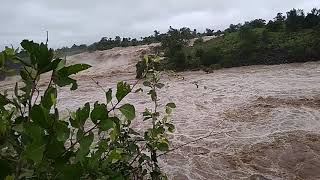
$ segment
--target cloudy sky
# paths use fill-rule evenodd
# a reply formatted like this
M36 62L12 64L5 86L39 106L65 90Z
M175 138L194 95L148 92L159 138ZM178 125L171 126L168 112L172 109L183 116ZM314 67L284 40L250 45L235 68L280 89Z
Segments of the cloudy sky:
M320 0L156 0L53 0L1 0L0 11L0 50L6 45L12 44L16 47L22 39L32 39L36 41L45 41L46 37L46 31L49 31L49 45L55 48L68 45L85 43L89 44L99 40L103 37L127 36L139 38L139 37L151 34L156 29L165 32L170 25L176 28L185 26L203 31L207 27L217 30L226 28L231 23L237 23L256 18L272 19L277 12L285 12L293 8L300 8L308 11L314 7L320 8Z

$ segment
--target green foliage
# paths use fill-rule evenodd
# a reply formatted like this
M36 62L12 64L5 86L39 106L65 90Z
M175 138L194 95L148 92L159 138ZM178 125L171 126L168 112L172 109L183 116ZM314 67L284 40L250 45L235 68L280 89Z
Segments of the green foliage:
M19 59L15 56L14 55L18 50L19 49L14 50L16 49L6 47L4 51L0 52L0 81L5 79L6 76L15 75L16 75L17 71L16 70L11 68L11 66L17 66Z
M66 66L64 61L58 58L54 59L53 50L48 48L44 43L38 44L32 41L24 40L21 44L28 55L29 62L21 61L22 67L20 74L23 81L16 84L13 97L9 98L5 92L0 94L0 157L1 179L146 179L166 179L158 164L158 151L167 152L170 148L167 133L174 131L174 126L170 120L172 110L176 107L174 103L169 103L165 108L163 113L159 113L157 90L164 87L160 81L158 72L153 69L149 63L155 60L147 58L146 64L147 68L144 74L147 78L145 84L149 90L149 94L154 104L154 109L143 113L145 120L152 119L152 126L145 133L139 134L130 127L131 122L136 118L136 111L134 106L130 104L120 105L122 101L136 87L119 81L114 98L111 88L105 92L106 98L106 103L86 103L75 111L70 113L69 117L61 119L57 107L58 87L71 85L71 90L77 89L77 81L69 77L91 67L85 64L78 64ZM40 77L47 72L51 72L51 79L39 100L37 94ZM12 58L20 60L10 51Z
M167 36L164 44L165 50L165 55L168 61L162 61L161 65L165 69L183 70L186 69L196 70L200 68L210 73L214 69L261 64L276 64L298 62L314 61L320 59L319 49L320 37L319 29L320 25L320 10L314 8L306 17L303 11L294 9L288 12L286 17L282 13L278 13L274 19L267 24L265 20L261 19L257 19L240 24L232 24L224 32L224 36L220 36L206 42L196 42L191 48L182 43L187 39L183 39L178 30L172 29L171 36Z

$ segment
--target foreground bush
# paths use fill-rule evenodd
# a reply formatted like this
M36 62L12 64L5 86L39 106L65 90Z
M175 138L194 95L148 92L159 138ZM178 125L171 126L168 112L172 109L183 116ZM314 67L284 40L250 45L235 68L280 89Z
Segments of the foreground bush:
M54 59L53 49L49 49L45 43L38 44L31 41L25 40L20 44L28 54L29 58L28 63L11 54L11 58L21 63L23 67L20 73L22 82L17 82L12 96L3 91L0 95L0 179L141 179L145 178L152 179L166 179L165 175L158 166L159 151L169 151L169 143L166 133L174 131L174 126L170 121L172 111L175 107L175 103L168 103L163 114L159 113L157 90L165 86L159 82L158 72L147 68L142 75L147 78L144 84L154 104L153 109L146 108L143 114L144 121L150 121L150 127L142 135L131 128L131 124L136 116L135 106L128 104L123 104L122 101L128 94L140 91L134 89L136 85L130 85L124 82L118 82L115 94L111 89L105 92L105 102L86 103L66 118L61 117L59 107L57 106L58 88L71 85L71 90L77 90L77 81L70 76L91 67L85 64L66 65L64 60L58 58ZM39 89L39 82L43 73L51 73L51 78L42 94Z

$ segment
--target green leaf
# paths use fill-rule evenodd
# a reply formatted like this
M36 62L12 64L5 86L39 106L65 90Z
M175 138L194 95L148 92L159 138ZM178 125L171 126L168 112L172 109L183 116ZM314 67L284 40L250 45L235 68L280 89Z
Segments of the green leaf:
M168 151L169 149L169 144L167 142L163 141L157 144L157 146L158 150L163 151Z
M54 79L54 82L60 87L62 87L72 84L71 88L69 89L72 90L76 90L78 88L77 81L68 77L60 76L58 76L58 77Z
M5 106L5 105L9 104L9 102L7 98L5 98L7 97L1 94L0 95L0 104L1 106Z
M41 105L48 110L50 110L53 105L56 104L57 92L56 88L50 87L46 90L46 91L44 95L41 100Z
M45 145L43 144L31 143L33 144L31 144L27 146L25 151L23 153L25 159L29 159L35 162L36 163L40 163L38 162L42 161L43 155L45 149Z
M102 131L107 131L112 128L113 128L114 124L114 122L110 119L104 119L106 120L101 120L99 124L99 130Z
M106 91L106 99L108 105L112 100L112 89L109 89L107 93Z
M43 129L38 125L34 123L24 123L23 125L23 129L26 135L30 137L33 141L34 143L36 142L38 144L43 144L44 139L43 141L45 135L44 133L44 129Z
M112 150L108 158L108 159L112 164L116 163L121 160L122 160L122 156L123 150L118 148L119 149L116 149Z
M55 70L55 71L59 71L60 70L64 67L65 67L66 63L66 60L61 60L58 64Z
M63 60L59 58L58 58L54 60L44 67L41 71L41 73L45 73L53 70L56 70Z
M119 103L125 96L126 96L131 92L131 88L130 85L124 82L120 82L117 84L117 88L116 97Z
M70 165L66 165L66 167L64 167L61 179L64 180L79 180L81 176L82 172L81 166L78 164L72 164Z
M104 104L99 104L96 102L94 106L94 108L91 113L90 117L93 123L96 124L97 124L98 119L99 120L106 120L108 117L107 106Z
M76 65L67 66L69 67L64 67L60 70L58 72L60 73L58 74L66 77L71 75L76 74L80 72L90 68L91 67L93 66L86 64L74 64Z
M135 107L133 105L129 104L126 104L122 105L119 109L124 116L130 121L132 121L135 117Z
M168 123L164 124L168 127L168 131L172 133L174 132L175 128L176 127L172 124Z
M166 107L166 112L169 116L172 112L172 109L170 107Z
M110 118L114 123L115 124L114 128L110 133L110 137L112 141L113 141L117 140L120 134L120 119L116 117L110 117Z
M52 140L48 143L50 144L47 144L46 149L46 154L45 154L47 158L55 159L58 158L60 160L64 159L62 157L61 159L61 154L63 154L64 153L66 149L64 145L65 143L65 141Z
M93 142L94 138L94 134L92 132L87 136L82 137L79 143L80 143L80 147L78 151L77 150L76 159L77 163L79 161L83 161L86 156L88 155L90 148L90 147Z
M176 108L176 107L175 103L169 103L165 106L172 108Z
M70 121L72 126L72 127L79 128L83 129L85 127L83 127L86 121L89 117L90 113L90 104L88 103L87 102L83 108L79 108L74 115L76 116L74 117L72 117Z
M70 131L68 127L68 123L66 122L61 121L57 123L56 126L57 140L61 142L65 142L69 137L70 135Z
M152 90L150 90L148 94L151 96L152 101L156 101L157 99L157 95L156 91Z
M49 128L50 124L49 125L48 119L49 111L45 111L40 105L34 105L31 110L30 116L33 121L39 125L44 128Z
M57 71L55 75L54 81L58 86L63 87L72 84L71 90L76 90L77 88L77 81L69 77L70 75L75 74L82 71L87 69L91 67L90 65L84 64L74 64L76 65L67 66L69 67L64 67Z

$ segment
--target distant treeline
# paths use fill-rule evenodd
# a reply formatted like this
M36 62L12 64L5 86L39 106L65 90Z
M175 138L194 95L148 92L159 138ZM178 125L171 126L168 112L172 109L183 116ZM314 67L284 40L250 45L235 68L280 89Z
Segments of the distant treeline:
M153 43L158 43L162 42L165 37L168 36L168 33L160 33L159 31L155 30L153 35L151 35L147 37L141 37L140 39L134 38L130 38L117 36L114 38L102 37L100 41L92 44L88 46L84 44L80 45L74 45L70 47L64 47L56 50L57 54L61 56L65 56L70 55L81 53L87 51L91 52L93 51L100 50L104 50L111 49L115 47L125 47L141 45L145 45ZM185 27L180 29L179 30L183 36L183 38L188 39L205 36L210 36L217 35L223 33L220 31L215 31L211 29L207 28L205 32L200 33L195 29L191 30L190 28ZM172 29L171 26L170 29Z
M311 12L305 14L303 10L298 9L294 9L288 12L284 15L279 12L274 19L268 22L262 19L257 19L240 24L235 25L231 23L230 27L218 34L224 34L204 43L201 37L196 41L195 45L191 47L187 46L187 39L181 30L170 29L162 39L162 46L165 53L165 59L158 67L161 69L173 69L177 70L196 69L203 69L208 70L229 67L264 64L276 64L296 62L302 62L320 60L320 9L313 8Z

